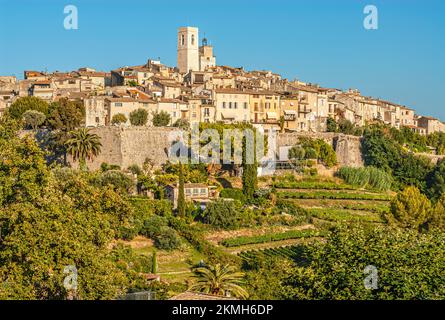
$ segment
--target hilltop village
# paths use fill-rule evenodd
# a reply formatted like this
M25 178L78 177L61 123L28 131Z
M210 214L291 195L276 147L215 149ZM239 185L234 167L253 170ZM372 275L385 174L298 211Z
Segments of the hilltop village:
M340 90L294 80L290 81L271 71L251 71L217 64L213 48L206 37L200 41L197 27L183 27L178 29L178 57L176 67L169 67L154 58L139 66L128 66L105 72L86 67L70 72L25 71L23 81L7 75L0 78L0 299L71 300L119 299L140 300L228 300L241 299L264 300L414 300L445 299L445 124L435 118L419 115L411 108L380 99L362 96L358 90ZM172 161L172 141L186 147L181 159L194 155L216 157L213 162ZM170 133L193 134L198 124L197 154L181 139L169 139ZM266 161L248 146L262 147L273 155ZM224 137L224 133L244 130L244 138ZM206 149L212 144L211 129L217 138L214 149Z
M352 89L344 91L295 80L291 81L271 71L248 71L243 68L217 65L213 47L205 37L199 45L199 30L194 27L182 27L178 29L177 42L177 67L166 66L158 59L150 59L144 64L136 66L125 66L110 72L105 72L86 67L71 72L58 72L24 71L24 79L20 80L13 76L0 76L0 116L16 99L26 96L33 96L51 102L66 98L70 100L81 100L85 107L85 127L111 126L116 124L130 126L130 113L141 108L148 112L148 120L144 126L153 127L153 115L161 113L168 113L167 126L173 126L179 122L191 123L202 122L211 123L215 122L232 123L246 122L265 129L273 127L288 132L323 132L328 131L327 123L329 118L339 121L347 121L357 128L375 122L382 122L396 128L406 127L417 133L424 135L445 131L445 124L436 118L416 114L415 110L395 103L361 95L360 90Z

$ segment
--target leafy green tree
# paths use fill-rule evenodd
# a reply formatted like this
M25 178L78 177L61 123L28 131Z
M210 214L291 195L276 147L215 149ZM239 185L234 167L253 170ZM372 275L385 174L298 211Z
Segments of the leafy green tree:
M70 133L70 137L65 143L67 150L67 152L71 154L74 160L79 160L80 168L82 169L86 169L86 159L91 159L99 155L102 145L100 141L100 137L98 135L91 133L89 129L85 128L81 128L77 130Z
M255 254L249 261L244 263L243 268L246 275L246 288L249 294L249 299L256 300L276 300L285 299L286 287L284 283L293 270L293 264L290 260L275 256L267 257L260 254Z
M427 186L427 177L431 170L433 166L431 162L428 158L407 153L404 153L394 165L392 172L394 177L400 184L405 185L413 185L419 188L422 192L426 192Z
M443 262L445 258L445 250L443 243L445 236L442 232L419 233L415 230L383 227L370 228L360 227L337 227L328 234L324 243L315 243L306 247L305 258L307 262L295 268L283 282L285 288L282 298L304 300L310 299L325 300L390 300L397 299L408 300L441 299L445 298L445 280L443 276L445 269ZM365 281L370 285L373 269L377 271L377 276L374 289L365 287Z
M178 200L177 207L178 211L178 215L181 217L185 217L186 205L185 197L184 180L183 166L181 162L179 165L179 173Z
M134 175L143 175L143 170L136 164L132 164L134 165L131 165L126 169Z
M66 147L65 143L70 137L70 132L81 126L85 118L85 109L83 103L80 101L71 101L65 98L63 98L58 101L51 103L49 107L49 114L47 118L47 123L52 131L50 136L49 151L57 157L62 153L64 162L66 165Z
M445 191L445 160L440 160L437 164L433 170L428 174L427 179L427 194L432 201L437 201L442 195Z
M186 130L190 128L190 124L188 120L186 119L181 119L183 118L179 119L173 124L173 127L177 127L183 130Z
M445 193L442 194L442 195L437 201L434 207L433 212L432 218L429 226L434 228L438 228L442 230L445 230Z
M285 118L284 116L280 116L279 120L280 132L282 133L284 132L285 124Z
M157 112L153 114L153 119L152 121L154 126L157 127L168 126L170 123L171 119L170 114L164 111L160 111L162 112Z
M341 119L338 123L338 131L342 133L351 135L354 134L354 126L352 122L346 119Z
M305 149L300 146L295 146L291 148L288 153L288 158L291 159L295 159L300 160L305 158L306 153Z
M362 142L362 151L365 165L377 167L392 173L393 168L400 162L401 154L400 146L398 146L396 142L388 137L383 128L379 127L370 127L365 130Z
M323 163L325 166L330 167L334 166L337 162L336 154L334 150L331 145L327 144L323 139L315 139L304 137L300 137L299 140L301 147L305 149L306 154L306 158L312 157L316 155L316 158Z
M432 170L432 165L429 159L406 152L389 131L392 130L386 126L376 125L366 128L362 142L362 152L365 164L366 165L382 169L392 174L396 182L403 186L410 185L414 185L419 188L422 192L426 191L427 174Z
M7 110L6 114L14 119L18 120L22 119L23 115L26 111L31 110L37 111L43 113L46 117L48 114L48 107L49 109L48 103L37 97L29 96L31 97L23 97L19 98L13 103L11 105Z
M181 246L181 240L176 231L169 227L168 227L163 226L160 230L160 234L155 237L154 239L154 243L157 248L163 250L167 250L169 251L177 249Z
M157 252L155 249L152 254L152 268L151 272L154 274L158 273L157 272Z
M327 132L336 132L337 130L337 123L334 118L328 117L327 120Z
M27 111L23 113L23 120L25 124L26 127L30 127L33 130L35 130L45 122L46 117L44 113L34 110L27 110Z
M244 273L235 271L237 270L233 266L217 264L213 266L198 267L194 270L196 281L190 288L192 290L202 292L209 294L224 296L228 295L245 299L249 296L247 292L242 286L244 283L243 279L244 277Z
M63 98L58 101L51 103L49 107L49 113L48 122L53 130L58 130L67 133L77 128L84 122L85 114L85 110L84 106L81 101L71 101L65 98Z
M83 175L74 174L54 175L48 168L42 152L31 137L20 138L14 134L6 137L7 130L0 130L0 157L2 161L0 168L0 224L1 232L0 255L0 299L65 299L72 293L62 285L67 275L64 271L67 266L76 267L78 274L78 285L75 295L78 299L112 299L122 292L128 284L126 277L109 259L107 247L116 235L115 231L121 218L126 214L122 199L110 190L99 190L89 185Z
M221 199L218 200L207 204L207 206L203 213L203 221L214 226L214 227L226 229L232 229L238 226L239 211L240 211L235 201Z
M135 183L131 177L123 172L119 170L108 170L99 174L91 181L98 186L104 187L108 186L112 187L115 191L126 194L131 192L134 189Z
M318 159L318 154L316 149L312 147L308 147L302 150L305 150L305 158L308 159Z
M116 113L118 114L113 115L111 122L112 124L116 124L119 125L127 122L127 118L124 114L120 113Z
M130 113L130 123L135 126L145 126L148 120L148 112L144 109L140 108L136 110L135 110Z
M403 191L399 192L395 198L391 202L391 209L389 214L385 214L385 218L389 223L397 225L404 228L412 228L420 230L426 228L431 219L433 214L431 204L427 197L420 193L419 189L413 186L405 188Z

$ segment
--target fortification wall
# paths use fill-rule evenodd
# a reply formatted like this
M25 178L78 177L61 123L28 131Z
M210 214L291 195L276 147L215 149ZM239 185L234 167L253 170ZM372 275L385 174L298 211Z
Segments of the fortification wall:
M98 127L90 130L101 138L102 147L100 155L87 163L88 167L92 170L98 169L103 162L110 164L119 165L122 169L134 164L141 166L146 158L151 159L157 167L166 162L168 158L168 149L171 144L168 139L170 132L177 129L164 127L160 128L152 127L121 127L109 126L107 127ZM298 143L299 137L308 137L316 139L322 139L333 146L337 154L337 158L340 165L345 166L352 166L356 167L363 166L363 162L360 150L360 137L346 135L334 133L281 133L277 135L277 147L292 146ZM78 165L71 160L68 159L74 167Z
M361 139L360 137L336 133L305 133L279 133L277 139L277 147L294 146L292 145L298 144L300 137L309 137L313 139L322 139L333 147L336 152L338 161L341 166L346 166L359 167L364 166L360 147L361 143Z
M168 157L167 149L169 148L170 144L168 140L169 133L176 128L132 127L121 127L109 126L107 127L100 127L94 128L90 131L96 134L100 137L102 145L101 152L98 156L91 161L87 161L88 169L95 170L101 167L99 166L105 162L109 164L118 165L122 168L126 168L134 164L142 166L146 158L151 159L155 166L159 166L166 162ZM78 164L70 159L69 161L75 168Z

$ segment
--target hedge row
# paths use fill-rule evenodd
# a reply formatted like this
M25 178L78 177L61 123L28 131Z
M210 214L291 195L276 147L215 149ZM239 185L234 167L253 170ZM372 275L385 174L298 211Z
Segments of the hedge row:
M359 214L350 212L346 210L336 209L328 209L324 208L322 209L308 209L309 213L314 217L324 220L330 221L357 222L382 222L381 218L376 214Z
M194 247L197 251L201 253L207 257L210 263L226 263L239 265L241 262L239 257L230 254L225 252L204 239L202 233L198 230L185 221L175 217L170 217L169 222L170 222L170 226L174 229Z
M354 200L378 200L387 201L391 200L391 196L384 194L373 194L359 193L337 192L336 193L325 191L303 192L294 192L284 191L277 194L279 198L300 199L331 199Z
M338 184L334 182L312 181L299 181L297 182L279 182L275 183L274 187L282 189L315 189L336 190L356 190L353 186L346 184Z
M313 237L321 236L320 231L311 229L307 229L303 230L293 230L282 233L267 234L255 236L244 236L222 240L220 243L226 247L233 247L252 244L257 244L276 241Z

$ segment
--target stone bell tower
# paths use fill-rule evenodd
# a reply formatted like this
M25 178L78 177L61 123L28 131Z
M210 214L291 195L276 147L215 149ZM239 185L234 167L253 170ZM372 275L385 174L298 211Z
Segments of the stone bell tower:
M178 30L178 56L177 67L181 73L186 73L190 71L199 71L200 68L199 63L199 47L198 28L194 27L180 27Z

